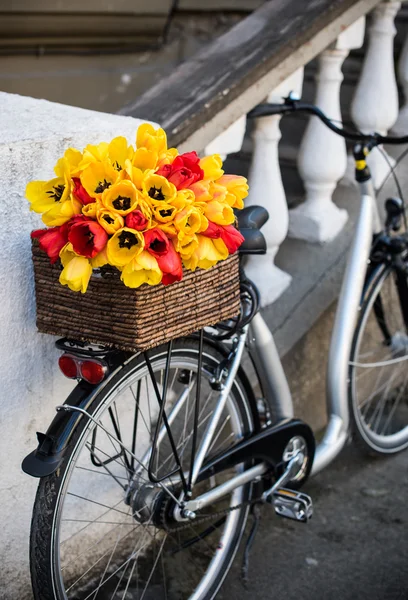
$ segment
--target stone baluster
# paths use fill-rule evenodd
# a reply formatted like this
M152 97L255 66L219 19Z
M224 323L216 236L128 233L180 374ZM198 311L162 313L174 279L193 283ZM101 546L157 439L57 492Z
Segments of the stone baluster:
M328 129L318 118L313 116L310 119L301 144L298 159L298 169L303 180L306 193L305 202L290 211L289 232L290 236L314 242L324 243L334 239L344 226L348 218L347 211L339 208L332 202L332 196L338 182L346 172L347 164L347 156L345 140ZM334 43L319 56L315 102L329 117L337 121L337 125L341 126L340 87L343 79L342 64L352 48L362 47L364 39L365 20L363 16L340 35Z
M393 46L393 41L396 31L394 24L394 18L401 5L400 2L389 1L380 3L372 12L372 23L369 29L369 41L360 78L355 93L352 104L352 118L359 129L366 133L376 131L383 135L394 125L398 115L398 94L394 69ZM389 173L389 167L382 153L384 149L375 148L367 159L372 172L375 187L379 187ZM388 156L389 163L394 164L393 159Z
M281 115L275 115L255 120L253 136L253 151L249 176L250 191L245 205L262 205L268 210L270 217L267 223L263 226L262 231L266 239L268 249L266 255L254 256L248 256L246 265L246 273L260 289L263 306L272 303L281 295L291 282L291 276L276 266L274 260L281 244L286 237L288 228L288 211L285 193L283 188L278 158L278 144L281 137L280 126ZM268 102L278 103L292 91L301 95L303 80L303 68L301 68L281 84L268 95Z
M400 85L402 86L404 94L404 103L400 110L396 123L392 128L393 132L398 135L408 135L408 35L407 33L398 63L398 74Z
M214 154L220 154L224 161L227 155L241 150L246 128L246 115L243 115L205 147L205 155Z

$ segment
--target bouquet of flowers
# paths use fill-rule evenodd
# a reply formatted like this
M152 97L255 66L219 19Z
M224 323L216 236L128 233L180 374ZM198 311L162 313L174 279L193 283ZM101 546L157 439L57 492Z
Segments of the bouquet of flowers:
M110 142L87 146L83 152L70 148L58 161L54 169L56 177L48 181L33 181L27 185L26 194L31 210L41 214L47 228L33 231L31 236L38 239L40 248L47 253L52 264L60 259L63 268L59 278L60 283L75 291L85 293L93 270L110 264L121 272L121 279L127 287L136 288L143 284L156 285L162 282L165 286L183 278L183 268L193 271L197 268L208 269L238 249L244 239L234 226L235 220L233 209L241 209L249 187L244 177L224 174L221 157L216 154L200 159L195 151L181 154L174 148L168 148L166 135L162 128L156 129L146 122L137 129L136 148L128 145L125 137L117 137Z

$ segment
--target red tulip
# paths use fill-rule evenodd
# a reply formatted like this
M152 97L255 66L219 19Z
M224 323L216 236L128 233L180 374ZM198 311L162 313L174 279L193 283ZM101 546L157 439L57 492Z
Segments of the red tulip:
M225 244L230 254L236 252L241 245L245 239L239 231L232 225L228 225L226 226L220 226L221 230L221 238Z
M106 246L108 239L108 235L106 232L97 222L89 220L90 221L78 222L71 226L68 235L68 240L72 245L75 252L80 255L89 258L93 258Z
M170 240L167 237L164 232L157 228L154 228L144 233L145 243L145 249L156 258L160 269L163 273L162 284L168 285L176 281L180 281L183 275L181 259Z
M176 157L171 165L167 164L159 169L156 174L166 177L178 190L187 188L197 181L203 179L204 173L199 164L199 158L195 152L189 152Z
M144 230L148 224L148 220L143 214L140 210L136 210L126 215L125 220L126 227L140 231Z
M221 238L225 244L230 254L234 253L240 247L244 240L244 238L240 232L232 225L222 226L209 221L208 228L201 234L207 237L214 239Z
M144 233L145 245L145 249L157 259L167 253L170 244L169 240L164 232L157 228L154 228L145 232Z
M95 202L95 198L93 198L90 196L82 185L81 180L78 178L72 178L72 180L74 184L73 194L77 200L81 202L84 205Z
M42 229L36 230L31 233L31 237L38 239L41 250L45 251L50 259L51 264L53 264L58 260L60 251L64 247L68 240L67 228L64 224L63 226L55 227L47 229Z

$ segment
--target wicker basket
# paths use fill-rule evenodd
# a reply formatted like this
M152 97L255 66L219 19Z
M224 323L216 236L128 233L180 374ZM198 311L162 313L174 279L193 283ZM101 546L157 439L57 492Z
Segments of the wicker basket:
M114 347L133 352L147 349L237 315L239 311L240 296L239 283L239 263L238 254L232 255L208 270L184 271L183 280L166 287L161 284L154 286L143 285L136 289L127 288L120 280L119 275L105 277L92 276L86 294L76 293L59 283L60 264L51 265L48 257L39 247L37 240L33 240L32 251L34 266L38 330L41 332Z

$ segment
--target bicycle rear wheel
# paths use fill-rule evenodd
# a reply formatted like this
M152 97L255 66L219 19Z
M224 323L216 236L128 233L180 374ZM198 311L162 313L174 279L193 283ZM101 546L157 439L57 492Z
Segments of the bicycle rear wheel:
M35 600L115 600L131 598L135 600L207 600L214 597L226 575L238 547L246 522L249 507L244 505L221 518L210 514L247 502L251 495L250 484L237 489L216 504L203 510L208 516L201 523L199 511L196 521L185 523L171 522L169 507L180 490L180 482L173 477L164 478L163 487L149 482L146 469L139 466L148 464L158 409L146 363L142 355L132 359L96 397L90 410L97 424L83 418L61 469L40 482L34 508L31 539L31 565ZM174 343L170 368L166 408L177 447L184 469L189 468L198 353L198 344L190 339ZM256 407L247 382L237 377L209 452L213 454L231 445L258 426ZM201 406L198 431L199 440L212 413L218 396L209 383L215 369L224 357L213 348L204 344L201 384ZM160 441L155 464L156 475L163 478L175 465L168 438L165 434ZM167 348L161 347L148 352L158 386L162 390ZM194 489L194 495L209 490L234 473L236 468L201 482ZM138 459L123 451L114 438L120 438ZM112 437L102 430L100 424L112 433Z
M351 354L349 372L349 392L350 410L354 432L363 449L375 454L389 454L398 452L408 447L408 332L405 312L407 304L408 291L406 274L391 265L381 264L375 269L365 289Z

